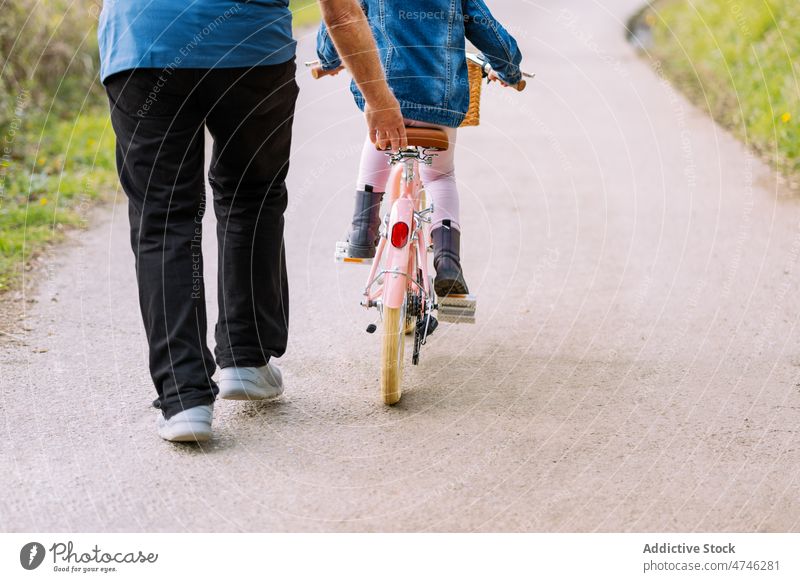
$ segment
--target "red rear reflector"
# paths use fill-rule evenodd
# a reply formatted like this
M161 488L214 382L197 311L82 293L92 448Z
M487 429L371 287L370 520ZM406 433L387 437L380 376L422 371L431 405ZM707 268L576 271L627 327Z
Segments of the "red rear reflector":
M406 223L398 222L392 227L391 238L391 242L394 247L401 248L405 246L408 241L409 235L409 227Z

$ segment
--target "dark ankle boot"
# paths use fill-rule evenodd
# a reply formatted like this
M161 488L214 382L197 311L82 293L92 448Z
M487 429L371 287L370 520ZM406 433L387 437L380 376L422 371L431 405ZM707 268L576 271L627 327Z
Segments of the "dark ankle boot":
M348 237L348 253L350 257L370 259L375 257L377 245L379 241L380 219L380 207L384 193L373 193L371 186L367 186L367 191L357 191L356 195L354 213L351 227Z
M436 273L434 284L435 292L438 297L443 297L451 294L456 295L469 293L460 263L460 231L452 227L450 220L445 220L439 228L434 229L431 233L434 249L434 266Z

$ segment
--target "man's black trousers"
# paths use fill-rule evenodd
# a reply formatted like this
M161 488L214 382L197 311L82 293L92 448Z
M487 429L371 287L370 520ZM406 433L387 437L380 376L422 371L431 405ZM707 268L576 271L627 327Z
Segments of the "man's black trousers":
M223 69L135 69L110 76L106 83L113 127L117 138L116 156L120 182L128 198L132 248L134 253L140 305L149 346L149 369L159 397L155 403L167 419L185 409L213 402L218 390L211 378L216 364L206 344L207 323L201 247L202 219L206 206L204 180L204 127L215 140L209 174L217 225L218 251L218 321L215 332L217 363L221 368L259 366L284 353L287 342L288 318L288 292L283 237L287 192L285 183L289 162L293 116L298 91L293 60L281 65Z

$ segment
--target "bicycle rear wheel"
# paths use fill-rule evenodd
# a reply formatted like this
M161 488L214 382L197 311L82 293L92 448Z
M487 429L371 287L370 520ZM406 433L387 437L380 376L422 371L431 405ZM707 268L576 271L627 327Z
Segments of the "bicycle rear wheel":
M392 308L384 307L383 314L383 328L381 358L381 393L383 401L386 405L394 405L400 400L402 393L402 381L405 338L405 306L398 308Z

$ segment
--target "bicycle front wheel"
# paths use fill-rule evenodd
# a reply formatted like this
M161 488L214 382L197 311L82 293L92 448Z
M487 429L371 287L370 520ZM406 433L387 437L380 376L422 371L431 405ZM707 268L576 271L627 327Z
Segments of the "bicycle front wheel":
M402 379L405 338L405 307L397 308L384 307L383 314L383 329L381 359L381 391L383 402L387 405L394 405L400 400L402 393L401 383Z

